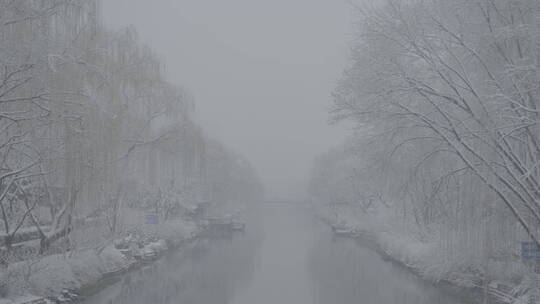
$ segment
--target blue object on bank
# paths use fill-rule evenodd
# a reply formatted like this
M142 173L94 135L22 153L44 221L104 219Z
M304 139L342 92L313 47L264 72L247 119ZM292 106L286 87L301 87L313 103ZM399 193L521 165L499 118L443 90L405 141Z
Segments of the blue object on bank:
M536 259L540 260L540 246L533 242L522 242L521 245L521 255L522 259L527 260L531 260Z
M150 213L145 215L146 224L153 225L158 225L159 223L159 218L157 214L153 213Z

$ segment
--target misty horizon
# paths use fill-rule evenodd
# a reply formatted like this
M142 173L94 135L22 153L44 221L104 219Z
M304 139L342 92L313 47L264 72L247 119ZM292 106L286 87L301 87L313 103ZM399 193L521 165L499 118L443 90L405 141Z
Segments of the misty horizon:
M163 61L168 79L175 84L184 87L193 95L196 107L195 115L207 133L243 155L252 162L263 180L269 198L305 200L308 179L314 158L344 140L348 128L342 124L330 126L328 112L332 102L331 94L348 61L353 12L348 1L310 1L306 0L286 1L238 1L231 3L220 1L181 1L109 0L103 2L104 23L115 30L133 26L138 32L142 43L150 45ZM156 20L145 16L162 16ZM291 172L286 176L280 173L285 170ZM129 6L129 13L124 12Z
M0 304L402 304L540 304L540 0L0 0Z

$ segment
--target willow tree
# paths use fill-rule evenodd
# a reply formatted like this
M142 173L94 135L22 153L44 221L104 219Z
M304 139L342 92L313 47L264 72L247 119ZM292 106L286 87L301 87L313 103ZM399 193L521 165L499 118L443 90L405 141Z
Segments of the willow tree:
M80 10L91 1L67 1L43 0L41 1L1 1L0 6L0 65L2 72L0 78L0 156L2 160L0 180L0 205L3 217L4 228L9 240L28 221L37 223L34 211L37 201L28 202L30 192L22 186L31 183L35 186L41 183L47 174L46 163L52 156L46 147L55 140L44 132L60 122L62 114L67 112L58 111L67 96L78 92L63 90L55 90L53 83L55 61L60 60L70 61L65 51L72 46L66 46L67 37L74 38L67 33L67 28L74 31L81 30L77 26L82 17ZM49 235L36 224L43 241L59 231L65 230L63 225L54 226ZM66 208L51 208L53 218L58 219L65 216L66 212L55 213Z

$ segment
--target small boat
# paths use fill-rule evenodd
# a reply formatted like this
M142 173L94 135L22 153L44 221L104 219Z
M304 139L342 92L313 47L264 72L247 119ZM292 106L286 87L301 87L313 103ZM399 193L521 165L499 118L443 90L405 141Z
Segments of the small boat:
M232 235L233 227L232 220L226 217L211 217L203 219L205 222L203 226L203 230L201 231L200 235L206 237L215 238L228 237Z
M357 237L359 234L357 230L353 228L349 227L334 227L333 225L332 230L335 236L348 237Z
M234 221L232 223L232 230L237 231L245 231L245 228L246 224L242 222Z

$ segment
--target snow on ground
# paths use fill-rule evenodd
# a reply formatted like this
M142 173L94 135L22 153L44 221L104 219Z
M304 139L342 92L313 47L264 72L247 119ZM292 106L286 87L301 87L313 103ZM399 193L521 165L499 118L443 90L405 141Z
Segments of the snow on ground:
M15 298L10 299L6 298L0 298L0 304L18 304L33 303L33 301L36 301L42 299L39 297L28 295L26 296L22 296Z
M482 284L483 274L481 270L484 265L482 260L465 251L458 252L451 257L443 251L437 239L421 239L418 232L407 226L394 215L383 207L372 210L367 213L359 212L346 207L330 208L326 206L318 206L314 209L318 216L333 225L350 227L360 232L362 236L373 241L385 255L411 269L427 280L434 282L446 281L454 285L466 288L477 287ZM510 295L520 295L504 300L510 304L529 303L529 298L534 297L540 300L540 275L532 273L530 269L517 259L511 267L495 261L489 263L490 275L493 279L493 283L504 282L511 285Z
M118 251L111 246L108 246L101 251L97 250L87 250L64 254L51 255L38 260L20 262L10 265L7 271L8 281L8 292L12 295L23 295L29 293L42 296L52 296L56 295L66 288L72 290L81 288L82 286L99 280L105 273L128 266L128 260Z
M127 268L134 261L127 258L115 248L113 244L109 244L104 247L99 247L74 251L42 257L38 259L24 261L11 264L7 269L0 274L0 287L7 294L7 298L0 298L0 304L11 303L9 298L31 295L44 296L56 296L64 290L76 290L86 285L94 283L103 278L105 274ZM196 230L195 224L178 220L171 220L159 224L151 230L143 225L138 227L159 240L145 246L157 252L161 252L167 249L167 242L177 245L181 241L192 237Z

